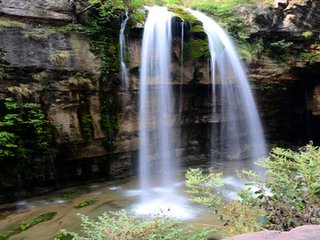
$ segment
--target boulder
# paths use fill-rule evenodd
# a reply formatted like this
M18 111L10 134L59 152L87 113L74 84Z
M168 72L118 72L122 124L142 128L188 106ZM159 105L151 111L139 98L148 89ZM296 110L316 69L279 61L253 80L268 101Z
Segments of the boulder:
M316 240L320 239L320 226L316 225L307 225L299 227L298 227L288 232L272 231L263 231L244 234L243 234L226 239L229 240L281 240Z

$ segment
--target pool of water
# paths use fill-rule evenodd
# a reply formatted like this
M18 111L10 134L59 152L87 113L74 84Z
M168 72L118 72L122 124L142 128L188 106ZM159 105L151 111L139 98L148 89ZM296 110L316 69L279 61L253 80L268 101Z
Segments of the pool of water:
M44 213L49 212L57 212L57 214L52 220L38 224L25 231L11 237L10 239L22 239L26 240L43 239L51 239L58 234L61 229L65 229L73 231L79 231L80 219L78 213L84 214L91 217L95 217L107 211L125 209L137 215L162 214L177 218L185 224L193 224L196 228L207 227L217 229L218 235L224 231L224 228L219 220L219 217L210 212L208 208L195 204L190 201L190 196L186 192L184 181L184 174L186 169L177 172L177 181L174 185L175 192L173 195L166 189L156 188L152 189L152 196L148 202L140 202L141 191L136 177L114 181L86 185L79 187L65 189L45 195L23 200L14 204L0 205L0 209L4 209L0 214L0 233L7 231L16 227L23 222L27 222ZM223 171L227 180L224 188L225 196L231 198L236 197L236 190L243 186L235 176L235 169L250 168L250 163L245 161L222 161L213 163L214 170ZM76 204L91 199L96 199L95 203L86 207L78 209L74 208ZM209 165L204 164L196 167L207 169ZM157 181L156 175L153 181Z

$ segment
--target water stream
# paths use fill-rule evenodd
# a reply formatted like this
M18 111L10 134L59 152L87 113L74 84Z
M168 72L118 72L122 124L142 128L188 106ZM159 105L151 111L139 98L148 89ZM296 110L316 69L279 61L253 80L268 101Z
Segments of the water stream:
M128 19L129 21L128 11L125 12L126 16L125 20L121 23L120 33L119 35L120 51L120 55L121 73L122 87L125 88L129 87L128 86L128 78L127 67L125 61L126 43L125 34L125 30Z

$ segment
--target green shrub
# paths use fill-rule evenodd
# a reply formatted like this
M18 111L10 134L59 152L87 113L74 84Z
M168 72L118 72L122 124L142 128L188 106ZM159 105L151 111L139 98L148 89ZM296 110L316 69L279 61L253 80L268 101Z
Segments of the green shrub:
M320 224L320 148L314 146L308 145L296 152L288 149L276 148L271 151L270 156L257 162L258 165L266 168L266 176L262 177L252 171L243 170L242 175L247 179L245 183L250 188L240 192L239 195L240 200L228 201L222 197L222 173L214 173L204 174L200 169L191 169L186 172L186 184L189 193L193 194L193 200L212 208L214 212L219 214L223 222L229 229L229 234L235 234L257 230L264 228L282 230L289 230L295 227L305 224Z
M120 211L118 212L114 212L104 213L103 215L99 216L97 220L93 220L86 216L80 214L82 222L81 227L83 235L73 232L69 232L64 230L54 239L57 240L67 239L80 240L99 240L106 239L129 240L137 240L135 239L144 240L159 239L196 240L208 239L209 230L195 231L192 226L181 226L175 221L165 217L157 217L152 219L144 218L139 218L131 215L124 211Z
M192 194L192 200L198 203L209 207L214 215L218 214L224 226L228 227L227 228L226 236L261 230L261 226L257 223L257 219L262 216L260 209L247 202L234 200L235 201L227 201L223 196L223 192L222 187L225 185L222 179L223 175L221 172L214 173L211 168L208 174L203 173L203 171L199 169L189 169L186 174L186 184L188 193ZM241 193L244 199L245 194Z
M307 145L296 152L288 149L276 148L271 151L270 156L259 161L257 164L267 169L266 173L267 177L265 181L266 188L260 187L259 202L265 209L270 222L268 227L272 229L287 230L300 225L307 224L313 224L320 223L320 148L311 145ZM268 190L272 194L265 194Z

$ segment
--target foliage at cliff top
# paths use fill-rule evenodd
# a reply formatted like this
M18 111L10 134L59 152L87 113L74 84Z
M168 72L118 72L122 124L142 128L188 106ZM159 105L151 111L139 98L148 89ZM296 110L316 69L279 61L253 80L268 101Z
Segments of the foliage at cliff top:
M193 8L198 9L204 11L208 13L215 13L213 14L219 13L223 14L228 13L238 6L238 5L249 4L268 6L272 5L273 0L131 0L133 1L125 0L88 0L92 4L100 4L104 8L115 9L119 9L119 10L127 8L139 8L144 6L163 5L176 5L183 6L187 8Z
M272 5L273 1L271 0L135 0L131 1L125 0L90 0L90 3L99 5L100 12L99 14L106 19L110 19L116 15L118 11L124 11L124 9L128 9L133 12L139 8L143 8L143 6L162 5L169 6L169 10L175 13L179 17L195 25L199 24L197 20L188 13L184 12L184 8L192 8L204 12L212 17L224 28L230 33L238 47L240 53L247 62L253 61L261 51L261 47L258 40L253 40L249 38L254 31L254 29L250 22L246 19L244 15L237 13L239 5L249 5L253 6L257 5L268 6ZM131 16L135 16L135 14L131 14Z
M264 229L289 230L295 227L307 224L320 224L320 147L316 147L311 145L307 145L297 151L293 151L288 149L276 148L272 150L269 157L260 160L256 163L266 169L266 175L263 177L252 171L244 170L241 174L248 188L242 191L238 194L239 200L228 201L223 195L221 188L224 185L222 173L210 171L207 175L201 169L190 169L186 174L188 192L192 194L194 201L207 206L211 208L215 214L219 214L223 222L229 229L228 235L234 235L239 233L256 231Z

